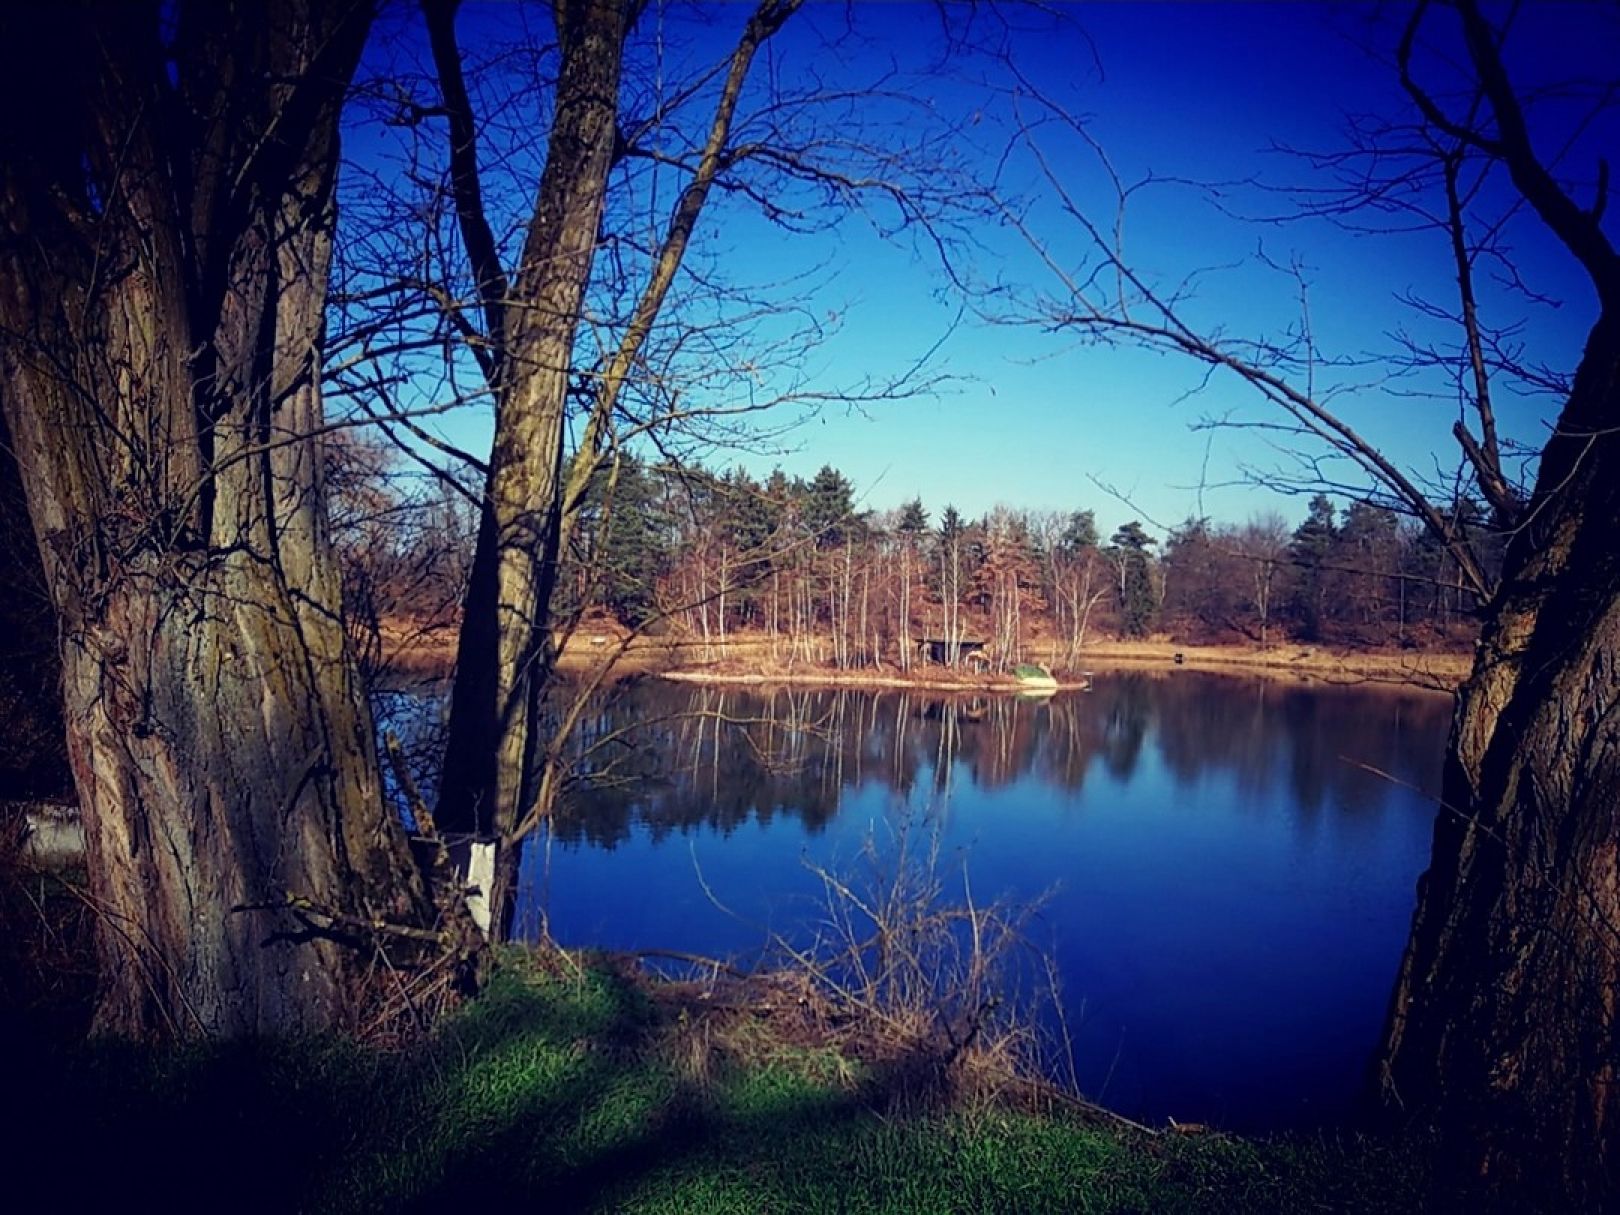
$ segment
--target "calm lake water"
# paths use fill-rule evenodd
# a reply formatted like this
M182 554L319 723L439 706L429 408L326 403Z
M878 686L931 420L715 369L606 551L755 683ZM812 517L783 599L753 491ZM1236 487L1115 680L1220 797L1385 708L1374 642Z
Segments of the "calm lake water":
M936 823L952 867L965 862L976 898L1050 896L1032 932L1057 958L1082 1085L1088 1094L1133 1117L1198 1121L1246 1131L1316 1125L1345 1116L1379 1029L1428 851L1451 698L1442 695L1291 685L1190 672L1098 676L1095 690L1036 702L1009 697L944 698L914 691L740 690L645 681L619 690L590 724L591 739L629 732L595 751L596 777L525 859L519 919L544 915L562 943L745 956L757 953L767 929L793 934L814 919L818 882L804 862L850 870L870 832L881 841L907 819Z

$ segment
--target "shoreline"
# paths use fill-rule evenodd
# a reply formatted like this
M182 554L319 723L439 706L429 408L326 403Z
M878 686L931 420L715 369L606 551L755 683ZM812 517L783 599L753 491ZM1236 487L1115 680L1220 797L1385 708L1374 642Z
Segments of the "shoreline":
M1179 646L1172 643L1105 642L1084 653L1099 666L1132 668L1148 665L1167 665L1184 669L1221 670L1336 684L1380 683L1453 693L1472 671L1473 650L1424 652L1392 649L1342 650L1297 643L1274 646L1266 650L1245 646ZM1175 655L1182 654L1184 661L1177 664Z
M1080 674L1127 670L1162 673L1191 670L1318 684L1399 687L1452 694L1469 675L1473 662L1472 651L1358 650L1289 642L1262 649L1252 645L1182 645L1171 642L1107 640L1086 646L1073 666L1061 663L1062 648L1040 640L1028 647L1027 661L1045 662L1057 675L1059 691L1076 691L1087 686ZM612 663L611 679L643 674L676 682L749 686L774 684L861 688L912 688L944 692L1047 692L1047 688L1024 688L1010 675L975 674L926 665L903 670L892 664L841 669L800 660L788 664L772 657L768 640L750 636L720 644L660 637L636 637ZM387 660L400 673L431 678L448 675L454 663L454 648L441 642L437 645L405 645L394 650ZM606 656L590 639L577 637L558 654L557 669L570 674L594 673Z
M793 668L771 666L767 660L741 655L699 664L678 661L660 669L637 663L638 670L670 681L722 685L785 685L863 688L916 688L935 691L1012 693L1082 690L1089 685L1077 673L1100 674L1116 671L1145 671L1166 676L1182 670L1337 686L1378 686L1453 694L1472 668L1472 654L1440 652L1420 655L1404 651L1334 651L1295 645L1260 651L1238 646L1177 646L1173 644L1105 642L1082 652L1077 670L1057 670L1058 688L1025 688L1010 676L949 675L938 668L915 668L907 673L894 668L835 669L797 664Z
M1045 696L1062 691L1084 691L1091 685L1083 681L1058 680L1055 685L1045 684L1033 686L1020 684L1011 677L965 677L955 680L945 678L913 677L904 673L886 674L864 670L813 669L776 672L740 672L718 671L701 668L677 668L668 670L648 672L659 678L674 682L760 686L792 684L796 685L885 689L918 689L955 692L994 692Z

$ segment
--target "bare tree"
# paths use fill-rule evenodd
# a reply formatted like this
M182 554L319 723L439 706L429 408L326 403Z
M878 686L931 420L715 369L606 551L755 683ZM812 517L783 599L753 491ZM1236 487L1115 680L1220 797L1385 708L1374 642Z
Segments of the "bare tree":
M556 7L561 62L545 167L516 273L508 277L483 207L474 116L452 27L456 5L432 0L424 6L451 134L451 177L459 222L483 308L484 330L478 350L496 406L496 434L484 498L485 508L463 621L439 811L447 825L491 831L508 845L529 808L545 798L553 782L536 761L545 744L537 735L539 706L552 663L551 603L566 529L612 436L618 403L667 298L711 189L730 159L732 123L755 55L798 5L766 0L748 20L725 73L705 144L675 204L643 290L617 345L593 373L580 447L570 463L565 442L576 341L618 141L620 78L633 7L618 0L585 0ZM515 854L509 851L491 903L506 906L506 887L515 877Z
M787 232L822 231L840 215L863 213L888 232L917 224L938 249L944 241L922 199L968 199L951 174L924 172L936 133L901 150L856 135L861 96L808 72L797 82L779 70L760 80L755 61L799 10L798 0L764 0L744 16L729 54L678 79L664 75L665 16L624 0L571 0L553 7L555 47L522 44L511 52L517 86L502 94L486 67L457 44L454 0L423 0L433 64L431 81L380 81L370 88L380 112L415 137L404 174L415 193L386 199L372 265L345 271L345 321L332 366L352 399L408 434L407 446L447 456L484 513L464 611L437 816L442 827L496 836L505 845L557 789L544 766L556 740L537 724L556 649L559 565L590 487L629 453L673 459L760 432L762 412L785 401L809 409L829 399L856 405L917 392L928 382L918 365L837 392L807 383L802 354L827 328L785 292L750 290L702 251L701 231L717 200L751 208ZM390 359L440 349L442 398L492 407L496 433L488 461L454 450L412 419L443 404L407 408L401 399L421 387L415 374L386 370ZM715 586L735 590L735 553L721 549ZM489 97L536 117L517 133ZM655 38L637 35L643 21L656 21ZM525 168L537 171L539 188L523 183Z
M1270 644L1279 570L1287 558L1288 530L1281 516L1272 511L1255 516L1235 534L1235 548L1249 564L1250 602L1255 614L1259 644L1264 649Z
M294 0L262 8L212 4L8 6L0 23L5 123L0 125L0 393L59 625L68 744L86 833L102 973L99 1025L132 1033L240 1034L317 1029L341 1022L371 955L342 946L336 924L395 919L426 934L427 899L398 824L383 806L369 715L347 646L322 494L320 344L332 229L338 110L368 29L370 6L346 0Z
M1065 187L1065 175L1028 128L1031 147L1063 209L1088 241L1094 260L1079 274L1063 265L1036 231L1024 228L1058 284L1035 310L1045 324L1178 353L1244 381L1280 410L1287 425L1349 461L1444 544L1460 575L1490 606L1473 673L1461 692L1447 758L1433 852L1378 1058L1375 1087L1387 1108L1440 1127L1447 1162L1492 1185L1549 1183L1574 1200L1594 1206L1620 1193L1620 1001L1620 882L1614 860L1620 853L1620 725L1613 710L1620 666L1620 570L1612 533L1620 497L1620 258L1607 227L1608 167L1582 186L1554 172L1562 152L1536 147L1525 109L1530 92L1511 81L1501 52L1505 35L1471 0L1415 6L1398 43L1397 67L1435 148L1441 149L1440 212L1458 272L1461 369L1477 428L1456 427L1467 471L1510 531L1498 579L1454 525L1455 513L1346 422L1314 374L1323 365L1305 326L1290 344L1225 337L1191 323L1182 286L1160 289L1126 259L1116 223L1096 221ZM1461 228L1469 222L1450 164L1463 156L1501 168L1527 209L1583 269L1596 294L1596 315L1529 491L1522 499L1504 477L1487 384L1479 376L1484 344ZM1459 51L1466 87L1430 95L1421 76L1439 60L1420 50L1432 37ZM1045 105L1041 121L1064 127L1096 151L1082 124ZM1598 89L1598 110L1615 94L1612 83ZM1120 207L1132 190L1119 184Z
M1620 883L1614 867L1620 836L1614 805L1620 786L1620 730L1611 711L1620 654L1620 574L1611 527L1620 509L1620 451L1613 422L1620 413L1620 257L1604 227L1608 172L1600 171L1594 198L1582 206L1532 143L1521 101L1500 58L1501 32L1470 2L1457 7L1455 20L1484 105L1485 119L1464 125L1448 117L1409 74L1411 42L1431 15L1426 5L1416 8L1401 47L1402 76L1434 127L1501 163L1527 204L1587 273L1598 297L1597 314L1522 511L1510 497L1490 500L1516 522L1471 679L1462 691L1450 747L1433 855L1392 1006L1379 1068L1379 1089L1388 1102L1440 1122L1478 1175L1532 1181L1552 1164L1569 1192L1587 1201L1620 1193L1620 1093L1610 1079L1620 1058ZM1488 457L1480 481L1489 496L1493 466Z

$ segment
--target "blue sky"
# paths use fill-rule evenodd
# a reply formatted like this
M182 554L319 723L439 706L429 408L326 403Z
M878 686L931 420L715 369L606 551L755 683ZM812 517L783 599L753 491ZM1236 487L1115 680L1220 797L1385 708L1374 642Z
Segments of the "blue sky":
M970 284L1000 283L1011 294L991 298L959 292L913 233L883 237L857 216L815 235L787 236L740 201L720 201L705 218L707 264L768 294L774 282L805 276L795 302L829 331L797 366L798 384L822 392L895 373L934 349L928 372L946 378L930 392L857 410L828 406L761 452L714 455L763 473L776 464L806 477L826 462L841 468L876 510L919 495L935 514L947 501L973 516L1000 502L1029 509L1095 509L1106 528L1135 515L1171 524L1196 511L1231 521L1270 508L1296 519L1305 504L1244 482L1240 468L1280 463L1262 431L1193 428L1204 417L1267 418L1245 386L1216 380L1189 398L1203 372L1180 358L1085 344L1060 331L993 323L989 316L1028 312L1032 294L1053 286L1024 242L1003 226L977 225L951 263ZM1400 113L1404 102L1387 57L1399 28L1376 6L1167 4L1076 5L1053 18L1015 12L1006 50L1017 71L1085 123L1123 178L1172 177L1207 182L1321 183L1277 144L1318 151L1339 147L1348 113ZM1358 235L1326 223L1258 224L1223 214L1199 188L1165 184L1133 197L1126 224L1127 257L1161 284L1203 267L1231 266L1202 280L1188 312L1230 334L1276 335L1299 320L1299 287L1255 258L1304 264L1311 324L1324 355L1370 357L1391 349L1390 332L1408 322L1397 297L1412 290L1447 303L1452 290L1446 249L1439 235ZM1057 259L1078 265L1083 234L1051 205L1027 151L998 160L1013 132L1006 94L1014 73L990 59L969 54L932 74L939 22L931 5L895 3L865 6L813 5L785 28L758 71L790 84L808 71L839 87L859 88L893 63L911 103L879 99L845 112L871 124L872 139L904 144L910 123L925 141L926 115L965 122L959 168L987 182L995 173ZM1521 275L1560 307L1538 309L1487 285L1487 305L1500 320L1524 318L1527 350L1556 367L1571 368L1595 309L1577 267L1524 215L1507 229ZM1520 81L1613 70L1602 49L1620 46L1615 15L1585 7L1527 5L1508 62ZM1371 388L1342 397L1343 412L1405 465L1425 473L1452 467L1454 405ZM1049 131L1038 139L1055 172L1090 216L1111 224L1112 204L1089 152ZM683 35L694 59L722 47L747 10L727 4L698 19L690 8L665 7L669 73ZM1503 429L1533 442L1557 408L1548 397L1519 400L1502 393ZM1590 176L1597 149L1620 150L1613 113L1579 134L1564 164L1575 177ZM469 6L460 24L467 47L522 18L516 6ZM476 450L487 449L488 415L477 409L439 424L446 435ZM1223 190L1224 205L1247 215L1279 210L1278 197L1250 186ZM374 156L384 137L351 123L350 157ZM1538 135L1560 144L1564 114L1552 113ZM410 54L415 41L406 16L391 54ZM1339 378L1360 383L1382 377L1377 361ZM1508 195L1491 183L1481 196L1488 210ZM1115 485L1135 506L1114 500L1093 482Z

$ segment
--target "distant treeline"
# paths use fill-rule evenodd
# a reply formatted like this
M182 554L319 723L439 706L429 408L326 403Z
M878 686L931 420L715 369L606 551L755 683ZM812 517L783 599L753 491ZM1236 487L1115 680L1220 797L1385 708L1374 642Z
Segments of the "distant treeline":
M1186 643L1248 643L1266 646L1288 641L1371 647L1464 644L1473 638L1478 605L1445 549L1415 523L1370 501L1339 506L1318 495L1297 525L1272 512L1237 524L1189 518L1160 541L1133 519L1104 534L1093 511L1039 512L997 507L978 520L915 500L889 511L860 510L851 481L830 465L811 478L664 468L626 457L592 484L559 579L565 616L610 616L626 627L681 632L716 646L740 635L767 639L776 659L846 666L911 666L918 638L984 643L982 653L961 658L1002 668L1038 650L1068 663L1090 639L1162 635ZM427 526L401 527L402 511L373 478L349 476L342 499L351 506L369 493L370 510L346 510L350 598L360 620L444 618L466 573L470 516L443 501L413 514ZM1458 528L1483 527L1483 513L1467 505L1455 514Z

